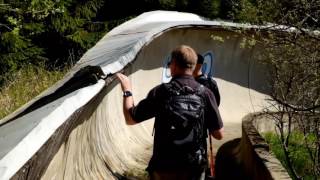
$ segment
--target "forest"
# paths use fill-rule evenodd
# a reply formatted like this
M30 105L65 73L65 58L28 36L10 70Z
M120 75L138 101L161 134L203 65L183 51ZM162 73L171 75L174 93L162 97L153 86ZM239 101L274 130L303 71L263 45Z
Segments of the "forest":
M267 139L278 149L278 154L293 179L316 179L320 177L320 57L320 32L320 0L136 0L132 1L118 0L0 0L0 118L4 117L37 95L63 77L70 67L78 61L84 53L109 31L116 26L144 12L155 10L165 10L195 13L211 20L220 20L261 25L269 24L284 25L287 29L294 27L297 31L286 37L268 32L268 38L258 38L260 43L267 44L267 48L259 57L263 63L270 63L271 85L273 91L271 103L281 113L274 117L280 133L276 136L267 135ZM298 124L295 131L285 130L288 119ZM302 147L298 151L296 147Z
M144 12L158 9L193 12L206 17L213 18L218 17L218 1L162 1L146 0L128 1L120 0L116 1L112 0L107 1L101 0L46 0L6 1L0 0L0 30L1 34L0 49L0 84L3 84L6 77L28 64L37 65L44 64L46 69L51 70L55 68L62 68L67 65L75 63L87 49L93 46L103 35L114 27L123 22Z
M320 3L316 1L285 1L233 0L139 0L132 1L116 0L26 0L22 1L16 0L0 0L0 7L0 85L3 84L6 77L28 64L37 65L44 64L46 69L51 70L55 68L62 68L65 66L76 62L88 48L92 47L104 34L119 24L146 11L159 10L168 10L190 12L197 14L210 19L219 19L238 22L248 22L256 24L262 24L268 22L276 23L285 25L305 27L311 29L316 29L319 25L318 17L319 8L315 3Z

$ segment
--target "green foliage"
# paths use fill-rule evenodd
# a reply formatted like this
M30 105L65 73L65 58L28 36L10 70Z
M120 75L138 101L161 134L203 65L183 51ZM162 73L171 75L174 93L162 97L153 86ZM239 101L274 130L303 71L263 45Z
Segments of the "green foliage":
M213 19L213 18L217 18L219 16L220 10L220 2L221 4L220 0L205 0L200 3L199 13L200 12L204 13L203 14L203 16Z
M40 64L39 66L27 65L22 68L18 71L15 72L6 78L3 86L0 92L0 119L4 117L12 112L36 96L62 78L67 71L67 69L60 71L56 70L50 71L46 70L44 65Z
M290 0L292 1L282 0L225 0L227 1L222 3L222 8L228 9L228 14L224 13L223 16L239 22L249 22L255 24L264 24L268 22L278 24L292 26L302 28L302 27L310 29L318 29L319 25L320 9L319 10L320 2L319 0L312 1Z
M124 177L126 177L126 179L142 180L148 179L149 177L148 173L145 170L137 168L133 168L126 172L124 172Z
M254 35L251 35L251 37L243 37L241 40L240 44L240 48L245 48L249 49L254 47L257 43L256 39L255 39Z
M281 10L279 6L279 4L280 4L278 0L272 1L274 0L268 0L262 1L264 0L225 0L220 2L220 18L245 23L262 24L266 22L275 22L277 15L278 17L278 12Z
M312 171L313 167L313 163L312 160L309 155L308 149L307 149L304 144L306 140L308 144L315 144L316 136L315 134L311 134L306 137L300 132L296 131L291 134L290 138L289 151L290 157L292 160L293 164L299 175L303 177L303 179L315 179L319 178L314 175ZM285 167L287 167L287 164L282 146L282 144L280 140L280 137L275 134L270 132L263 135L270 146L272 151ZM315 146L314 149L315 151Z
M12 9L11 6L6 4L6 5L1 7L0 16L3 18L0 18L0 24L2 24L1 28L0 44L0 71L2 76L6 72L10 72L15 70L21 66L19 65L30 62L32 56L36 58L41 56L42 50L41 48L36 48L28 37L24 36L23 31L23 22L21 14L19 9ZM1 75L0 78L0 83L4 80Z
M211 18L217 18L220 12L220 5L221 1L219 0L158 0L159 4L158 5L161 9L168 10L184 11L187 12L195 13L204 17Z
M219 0L192 0L194 1L189 1L188 8L188 10L187 11L198 14L204 17L210 18L211 19L216 18L219 16L220 10L220 5L221 1Z
M102 0L35 0L27 0L23 1L13 0L0 0L0 86L5 76L18 70L26 64L37 64L45 62L48 68L57 64L62 67L70 62L71 55L77 61L85 51L92 46L110 29L124 21L129 19L136 15L148 10L158 9L184 11L191 12L210 18L218 17L221 0L140 0L132 2L117 0L106 1Z
M270 95L272 99L270 103L272 111L276 110L284 113L289 116L288 126L284 126L282 118L274 119L277 125L277 129L282 137L279 142L282 148L283 153L275 153L282 158L286 160L286 166L293 179L299 179L303 168L306 163L312 162L312 166L308 164L308 173L313 174L317 179L320 174L320 166L319 157L320 145L319 136L315 136L317 140L313 141L313 145L307 142L294 146L294 141L300 138L293 135L288 139L284 132L290 132L290 127L294 125L298 131L306 137L310 134L319 134L320 114L319 115L320 103L320 76L319 35L314 34L312 30L320 30L320 26L319 22L320 12L320 1L303 1L295 0L291 1L275 0L238 0L229 2L232 9L229 17L236 21L245 22L249 22L255 24L263 24L272 23L274 27L280 28L277 30L270 28L266 28L257 32L257 42L246 41L255 38L244 38L241 45L248 45L257 43L263 47L263 51L259 52L258 57L262 62L268 65L271 93ZM308 162L304 162L298 158L306 156L306 150L309 158ZM295 32L289 32L288 29L294 27ZM243 33L245 37L249 37L252 35ZM279 24L287 26L278 26ZM302 146L299 148L295 147Z
M226 40L222 37L217 35L213 35L213 33L210 37L212 40L220 43L224 43L225 41Z
M24 64L31 63L35 61L43 59L42 54L43 56L43 49L35 46L34 45L31 41L31 40L25 37L20 34L20 29L16 27L11 31L2 33L0 39L0 48L1 52L0 57L1 61L0 62L0 69L1 75L4 75L17 70L18 69ZM0 85L3 80L3 76L0 76Z
M90 0L86 1L68 0L63 0L59 1L53 0L27 0L25 1L0 1L0 79L0 86L3 82L5 77L9 74L18 70L27 64L37 64L45 62L49 67L55 64L65 65L69 60L70 52L74 53L72 56L77 60L85 51L96 43L107 30L105 23L96 23L93 21L98 11L103 6L104 0Z
M320 74L319 70L320 64L319 50L320 46L317 39L311 37L292 34L284 37L280 34L274 34L272 33L270 37L263 40L266 48L264 50L261 54L262 56L261 60L270 65L270 69L272 81L273 97L279 101L294 105L298 109L306 109L318 106L320 87Z

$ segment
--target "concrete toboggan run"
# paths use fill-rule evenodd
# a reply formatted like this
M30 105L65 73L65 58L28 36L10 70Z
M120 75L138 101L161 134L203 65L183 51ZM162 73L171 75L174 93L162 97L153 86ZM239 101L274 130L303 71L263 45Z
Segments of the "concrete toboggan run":
M205 66L202 71L216 79L221 95L221 104L219 108L225 125L225 138L221 141L214 140L215 151L224 143L235 138L241 137L241 121L244 116L250 113L259 112L267 105L268 92L266 68L259 63L252 56L262 50L257 46L246 48L241 46L245 38L237 31L242 30L253 33L261 27L227 22L209 21L193 14L163 11L156 11L143 14L118 26L107 34L81 58L75 66L62 80L18 110L0 121L0 179L118 179L124 176L135 176L135 173L143 172L152 153L153 135L153 119L134 126L126 126L122 111L122 92L118 81L112 75L120 70L128 75L133 84L133 95L136 102L144 98L150 89L158 84L170 81L170 73L166 65L170 57L170 53L173 48L182 44L190 45L205 58Z

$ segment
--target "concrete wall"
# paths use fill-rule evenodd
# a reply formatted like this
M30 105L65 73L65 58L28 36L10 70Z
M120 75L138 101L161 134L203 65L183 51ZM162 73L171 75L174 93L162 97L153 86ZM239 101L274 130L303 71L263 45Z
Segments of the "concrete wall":
M243 118L242 127L242 137L228 142L221 146L222 147L218 150L216 166L217 167L216 171L218 179L231 179L235 178L255 180L286 180L291 179L287 172L279 161L274 156L271 152L268 145L263 138L259 133L256 127L263 127L262 130L272 129L272 121L265 119L263 114L249 114ZM225 161L227 156L229 161Z

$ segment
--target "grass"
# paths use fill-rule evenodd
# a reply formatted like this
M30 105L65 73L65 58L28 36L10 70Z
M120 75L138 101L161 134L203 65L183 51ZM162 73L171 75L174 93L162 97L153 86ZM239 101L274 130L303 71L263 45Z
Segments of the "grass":
M130 169L130 170L124 173L124 175L125 179L132 180L143 180L148 179L149 175L148 175L147 171L146 171L143 169Z
M305 146L304 141L304 137L303 133L296 131L294 132L293 132L290 138L289 148L290 158L292 161L293 165L297 172L303 179L307 180L311 180L319 178L320 177L315 177L312 173L313 164L311 159L309 156L307 148ZM277 157L285 168L287 168L287 164L285 159L284 152L282 148L279 136L274 133L270 132L269 133L265 133L264 136L270 147L275 156ZM310 135L309 137L306 137L308 142L310 143L314 142L315 138L316 139L314 135Z
M4 84L0 89L0 120L17 109L38 95L63 77L68 70L59 71L57 70L49 71L45 69L44 65L36 66L32 65L28 65L23 68L15 73L10 75L6 80Z

